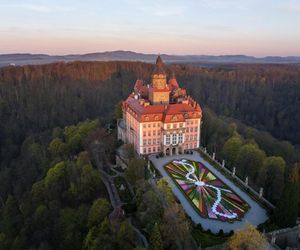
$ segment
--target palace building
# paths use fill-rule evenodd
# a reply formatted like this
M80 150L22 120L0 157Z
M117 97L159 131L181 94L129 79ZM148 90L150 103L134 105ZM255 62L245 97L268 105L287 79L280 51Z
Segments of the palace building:
M131 143L134 147L138 154L143 155L162 152L164 155L181 154L186 150L198 148L200 144L200 136L202 111L198 103L188 96L185 89L181 89L173 73L167 80L167 75L164 69L164 65L160 56L158 56L154 70L151 76L151 84L144 83L140 78L135 82L134 90L122 104L123 115L123 119L118 120L118 138L125 143Z

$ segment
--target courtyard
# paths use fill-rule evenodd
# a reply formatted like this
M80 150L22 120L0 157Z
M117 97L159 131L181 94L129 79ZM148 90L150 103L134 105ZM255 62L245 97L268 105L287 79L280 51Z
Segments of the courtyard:
M174 194L181 203L186 212L196 224L200 223L205 230L210 229L213 233L218 233L220 229L227 232L241 228L247 223L257 225L266 221L268 219L266 210L244 192L238 188L235 184L225 177L209 163L200 156L195 150L193 155L188 154L167 156L163 158L157 158L153 155L149 157L156 168L167 181L171 187Z

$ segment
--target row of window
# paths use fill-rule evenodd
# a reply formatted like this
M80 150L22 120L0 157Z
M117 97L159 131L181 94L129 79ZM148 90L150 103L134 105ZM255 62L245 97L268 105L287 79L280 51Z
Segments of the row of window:
M193 122L195 121L189 121L191 122L187 121L187 125L193 125L193 124L197 125L199 123L197 121Z
M174 129L179 128L183 128L183 123L178 123L180 124L174 123L176 124L167 124L167 129L172 129L170 128ZM146 127L150 128L153 127L153 128L157 127L160 128L161 126L161 124L159 123L149 123L147 124L143 124L143 128L148 128ZM187 122L187 125L191 125L189 124L193 125L193 121L189 122ZM195 127L195 132L197 131L197 127ZM194 123L197 125L197 122ZM193 128L190 129L193 130Z
M196 140L197 140L197 135L189 135L191 136L187 135L185 137L187 142L188 141L191 140L189 141Z
M167 134L166 137L166 145L169 145L171 142L172 140L172 144L175 145L178 143L180 144L183 143L183 134L181 133L177 134L171 134L173 135Z
M197 143L189 143L191 144L187 144L185 145L186 149L192 149L197 147Z
M195 128L191 127L192 128L187 127L186 130L187 134L189 132L197 132L198 131L198 127L193 127Z
M149 127L148 128L154 127L152 128L158 127L159 128L160 127L160 123L151 123L153 124L149 123L147 124L143 124L143 128Z
M159 144L160 142L160 140L159 139L155 140L157 139L147 139L149 140L144 139L143 141L143 145L147 145L147 141L148 143L148 145L155 144Z
M147 134L145 130L143 133L143 135L145 138L148 133L148 136L152 136L150 135L156 136L156 135L160 136L161 133L160 130L155 131L157 130L153 130L151 134L151 131L148 131Z
M159 152L160 151L160 147L159 146L157 147L151 147L145 148L144 146L143 151L143 153L146 154L146 153Z
M183 127L183 123L179 123L179 126L176 125L178 124L174 124L170 125L172 124L167 124L167 129L172 129L170 128L176 129L177 127L182 128Z

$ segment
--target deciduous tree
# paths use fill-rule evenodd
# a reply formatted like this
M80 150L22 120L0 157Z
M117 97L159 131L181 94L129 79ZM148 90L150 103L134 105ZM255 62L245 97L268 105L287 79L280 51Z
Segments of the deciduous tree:
M252 225L248 224L245 228L239 231L236 231L234 235L230 238L227 245L230 250L263 250L267 249L267 241L265 237Z

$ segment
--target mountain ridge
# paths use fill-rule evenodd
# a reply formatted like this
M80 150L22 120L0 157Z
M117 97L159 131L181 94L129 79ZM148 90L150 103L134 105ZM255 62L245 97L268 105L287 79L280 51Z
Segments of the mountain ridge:
M153 62L157 56L157 54L148 54L131 51L117 50L115 51L93 52L94 53L78 54L54 55L42 54L22 53L0 54L0 67L11 65L44 64L56 62L88 61L112 61L116 60L123 61L136 61ZM160 54L166 63L210 63L215 64L222 63L220 64L233 63L245 63L280 64L300 64L300 56L272 56L258 57L243 55L182 55Z

